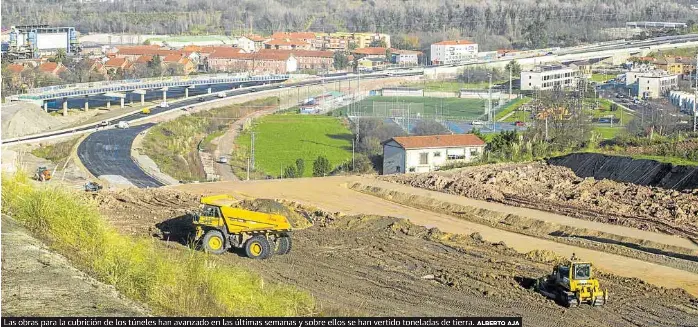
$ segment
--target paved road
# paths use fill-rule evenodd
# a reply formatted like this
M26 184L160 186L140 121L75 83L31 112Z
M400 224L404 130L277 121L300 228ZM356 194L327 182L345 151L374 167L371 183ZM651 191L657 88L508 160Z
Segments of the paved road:
M78 147L78 155L82 163L94 176L98 177L106 175L111 175L122 176L134 185L140 188L151 187L159 187L164 185L162 183L145 173L141 169L131 158L131 146L136 136L144 130L153 126L153 124L146 124L125 129L113 129L96 132L88 136Z

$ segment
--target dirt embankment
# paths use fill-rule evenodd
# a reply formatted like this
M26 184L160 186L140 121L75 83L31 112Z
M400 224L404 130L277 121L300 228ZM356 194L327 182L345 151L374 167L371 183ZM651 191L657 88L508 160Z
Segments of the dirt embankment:
M533 251L527 254L520 254L501 243L493 244L482 240L479 234L453 235L411 224L403 219L374 216L344 216L287 202L267 201L251 201L246 205L260 209L285 211L296 224L313 222L312 226L295 231L293 235L294 247L290 255L274 257L268 260L253 260L230 253L217 257L222 263L246 267L259 273L268 280L292 284L309 291L317 298L321 314L340 314L393 316L397 315L414 316L462 315L523 316L526 325L547 326L633 326L698 324L698 300L681 290L670 290L649 285L639 280L601 274L601 282L615 300L601 308L582 307L570 310L561 307L529 289L534 279L548 272L558 257L548 251ZM123 231L140 235L149 235L165 222L177 217L194 205L197 197L174 191L160 190L124 190L117 193L105 193L97 197L109 220ZM174 246L184 251L184 246Z
M579 177L593 177L597 179L608 179L620 182L626 182L640 185L655 186L664 188L681 190L698 188L698 167L680 166L644 159L636 159L620 156L612 156L594 153L574 153L568 155L549 159L548 163L569 168Z
M15 221L10 218L2 216L2 316L138 316L149 315L148 310L141 305L123 297L111 286L99 282L76 269L62 256L49 251L42 242L33 237Z
M486 209L461 204L442 201L423 195L412 194L368 184L357 183L349 185L351 189L378 197L407 206L443 213L476 223L490 226L496 228L576 246L625 256L676 268L691 272L698 273L698 251L678 246L674 246L632 237L618 235L607 232L578 227L559 224L520 215L503 213Z
M453 171L380 177L385 180L477 199L537 209L590 220L633 227L644 230L664 232L698 240L698 189L679 191L633 184L579 177L569 168L549 165L544 163L530 163L528 164L501 164L471 167Z

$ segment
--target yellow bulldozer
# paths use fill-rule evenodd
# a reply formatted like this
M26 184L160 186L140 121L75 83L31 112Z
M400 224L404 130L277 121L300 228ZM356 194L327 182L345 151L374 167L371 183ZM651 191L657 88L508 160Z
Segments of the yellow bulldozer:
M539 278L535 285L535 290L544 295L555 300L559 303L567 307L576 307L583 303L588 303L593 306L600 306L605 305L608 299L608 294L606 290L602 290L598 280L594 277L593 265L589 262L581 261L573 254L572 258L567 262L563 264L555 266L552 273L546 277Z
M199 211L193 215L193 221L196 231L195 241L200 244L202 249L209 253L222 254L233 248L243 249L248 257L255 259L266 259L275 254L282 255L289 253L292 245L290 235L292 228L287 218L281 215L246 210L238 206L240 201L229 195L214 195L200 198L201 207Z

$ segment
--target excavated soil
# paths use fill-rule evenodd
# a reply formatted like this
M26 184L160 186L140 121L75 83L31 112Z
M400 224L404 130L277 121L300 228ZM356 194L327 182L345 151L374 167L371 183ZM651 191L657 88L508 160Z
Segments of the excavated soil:
M432 190L484 200L560 213L566 215L596 221L633 227L643 230L655 231L698 239L698 189L680 191L590 178L577 177L571 169L542 163L529 163L527 164L503 164L469 167L456 171L438 172L380 177L384 180Z
M261 274L267 281L288 283L309 291L318 299L318 315L443 316L483 315L502 316L523 316L525 324L532 326L680 326L698 326L698 300L682 290L658 288L638 280L600 273L601 284L610 292L610 304L599 309L586 306L567 310L529 289L534 280L548 272L554 262L562 259L543 249L521 254L509 248L502 242L494 244L485 241L478 235L454 235L414 225L402 219L377 216L344 216L284 201L250 200L247 207L268 211L286 212L294 223L311 226L294 231L292 253L284 256L275 256L267 260L252 260L231 252L217 257L222 262L246 267ZM174 240L174 231L179 231L178 240L186 237L187 225L180 217L195 206L198 197L169 190L138 190L130 189L112 193L103 193L97 196L102 211L120 231L137 235L156 235L160 238ZM166 225L173 229L165 233L152 233ZM185 248L172 242L179 250ZM180 225L170 224L179 219Z

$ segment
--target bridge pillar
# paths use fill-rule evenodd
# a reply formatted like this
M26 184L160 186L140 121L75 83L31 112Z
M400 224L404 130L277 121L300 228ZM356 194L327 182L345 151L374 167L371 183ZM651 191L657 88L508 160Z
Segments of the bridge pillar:
M212 91L211 87L208 87L207 92L209 94L213 93L212 92Z
M89 109L89 107L88 96L85 96L84 112L85 111L86 113Z
M141 105L144 105L144 98L145 94L140 94L140 97Z
M106 106L109 111L111 103L111 99L108 99L106 105Z
M167 91L165 90L163 90L163 98L162 96L163 102L167 102Z
M120 108L124 108L125 100L126 99L122 97L121 99L120 97Z
M185 98L188 98L189 96L189 89L187 86L185 89Z
M49 102L45 101L43 103L43 108L45 112L48 112L48 103Z
M67 98L63 98L63 116L67 116L68 112L67 113L68 107L68 103Z

